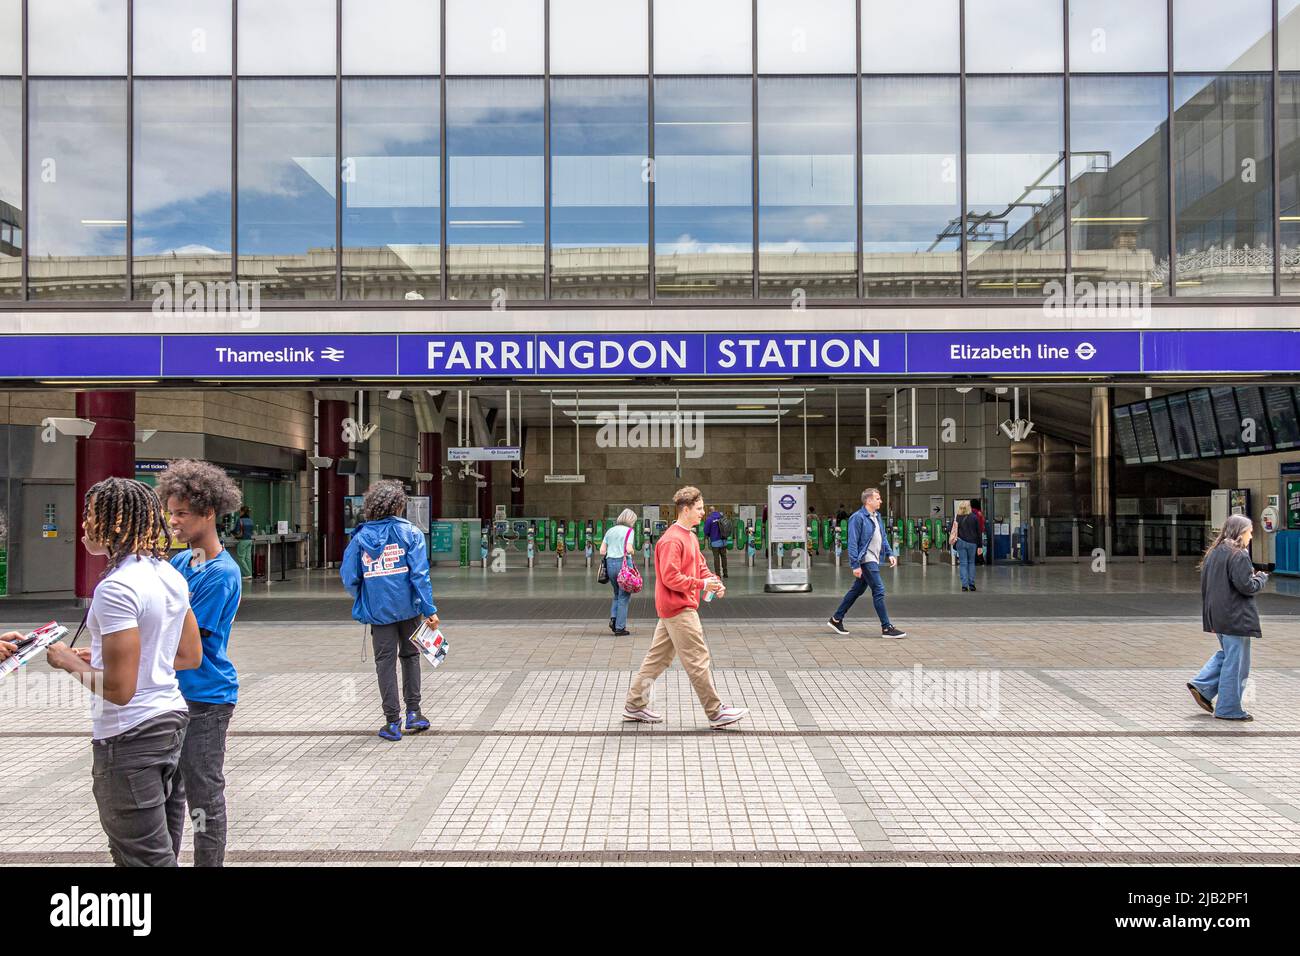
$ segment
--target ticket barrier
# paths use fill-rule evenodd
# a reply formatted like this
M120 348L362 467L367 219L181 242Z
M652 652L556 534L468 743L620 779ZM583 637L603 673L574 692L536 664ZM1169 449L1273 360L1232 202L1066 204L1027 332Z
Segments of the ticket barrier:
M563 570L567 544L568 530L565 519L559 519L553 523L554 529L554 548L556 556L556 567Z

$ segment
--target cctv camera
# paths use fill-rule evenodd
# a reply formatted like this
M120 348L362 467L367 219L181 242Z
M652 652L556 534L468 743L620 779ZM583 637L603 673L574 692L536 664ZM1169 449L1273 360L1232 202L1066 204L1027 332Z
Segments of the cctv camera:
M308 460L313 467L319 469L329 468L333 465L334 459L330 457L316 456L311 456Z

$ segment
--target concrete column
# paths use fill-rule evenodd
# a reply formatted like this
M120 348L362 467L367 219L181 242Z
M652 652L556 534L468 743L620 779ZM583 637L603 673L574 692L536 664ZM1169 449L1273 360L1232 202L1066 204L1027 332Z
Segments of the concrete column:
M1091 468L1092 514L1097 529L1109 529L1113 514L1111 439L1111 390L1105 387L1093 387L1091 397Z
M322 562L340 562L345 547L343 527L343 499L347 494L347 478L337 475L337 462L348 456L348 446L343 437L343 422L349 415L349 403L341 400L323 399L319 401L317 442L320 456L334 459L335 464L319 472L318 502L319 532L322 537Z
M77 598L89 598L106 565L106 557L88 555L80 544L85 529L82 518L85 495L89 488L99 481L109 477L133 478L135 473L135 429L136 395L130 391L77 392L75 403L76 416L96 422L92 436L76 438L75 495L76 524L75 569L75 589Z

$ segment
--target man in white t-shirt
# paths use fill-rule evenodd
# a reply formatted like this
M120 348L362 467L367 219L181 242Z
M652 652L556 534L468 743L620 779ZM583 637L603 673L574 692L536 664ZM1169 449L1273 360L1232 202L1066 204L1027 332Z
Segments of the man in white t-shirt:
M109 478L93 486L87 494L84 545L89 553L109 557L108 572L96 587L86 621L91 633L91 648L74 651L60 642L47 649L48 664L73 675L97 696L93 708L93 791L114 862L119 866L175 866L177 862L169 830L165 803L171 790L188 721L186 705L178 684L175 670L197 668L203 659L198 625L189 607L189 589L182 575L162 559L165 524L157 497L149 487L131 479Z

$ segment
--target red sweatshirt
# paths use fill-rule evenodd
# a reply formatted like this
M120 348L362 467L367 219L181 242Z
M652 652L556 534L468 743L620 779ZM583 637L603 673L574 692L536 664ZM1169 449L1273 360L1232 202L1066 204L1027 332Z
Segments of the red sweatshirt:
M660 618L670 618L687 609L699 609L699 593L703 588L705 579L712 576L700 551L696 534L673 522L655 545L656 582L655 587L656 610Z

